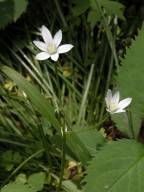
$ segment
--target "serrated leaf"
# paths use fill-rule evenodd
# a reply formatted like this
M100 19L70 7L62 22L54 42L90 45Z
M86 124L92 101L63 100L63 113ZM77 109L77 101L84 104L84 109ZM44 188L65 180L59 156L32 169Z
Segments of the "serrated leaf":
M99 132L95 129L86 129L88 130L84 130L77 133L77 135L83 143L89 152L90 154L94 154L96 151L97 147L98 147L104 144L105 139L104 138L100 132Z
M132 45L128 50L127 48L126 54L124 59L122 59L122 65L119 72L117 79L117 84L121 94L122 94L123 98L128 97L132 97L132 101L130 109L132 113L132 118L135 136L137 136L139 129L141 125L141 118L143 117L144 111L144 62L143 64L144 56L144 52L143 54L144 46L144 25L136 38L132 43ZM125 132L130 135L130 132L129 132L126 114L118 114L113 116L113 120L117 123L117 127L122 131Z
M143 192L144 186L144 181L143 183L144 177L143 171L144 167L144 149L143 145L134 140L119 140L121 141L116 141L108 144L101 150L97 153L93 159L89 164L87 171L87 175L85 179L86 183L86 185L84 188L84 192L129 192L127 191L134 192Z
M14 21L16 21L26 9L28 3L27 0L14 0Z

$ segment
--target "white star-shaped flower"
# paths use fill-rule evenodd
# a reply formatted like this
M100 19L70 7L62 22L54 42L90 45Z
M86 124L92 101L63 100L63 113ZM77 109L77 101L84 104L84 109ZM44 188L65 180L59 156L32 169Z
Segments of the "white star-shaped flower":
M36 55L36 59L39 60L45 60L49 58L50 58L54 61L57 61L59 57L59 54L68 52L69 51L73 48L73 45L69 44L60 45L60 44L62 40L62 31L60 30L52 37L51 33L47 27L43 25L40 30L41 34L42 37L44 42L40 41L33 41L33 42L37 48L38 47L42 52L41 52Z
M113 96L111 91L109 88L107 94L105 98L107 108L106 110L112 114L117 113L125 112L125 108L129 105L130 105L130 104L132 100L132 98L127 98L123 100L119 101L120 99L120 95L118 90Z

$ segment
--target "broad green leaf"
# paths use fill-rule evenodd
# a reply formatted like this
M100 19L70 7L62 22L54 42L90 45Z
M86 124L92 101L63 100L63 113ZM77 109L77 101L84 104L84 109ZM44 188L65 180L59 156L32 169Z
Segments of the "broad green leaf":
M14 9L14 4L13 0L7 0L0 2L0 29L5 27L7 24L11 23L13 19Z
M67 132L66 137L66 143L70 151L71 153L72 151L72 153L76 159L77 160L83 163L84 164L88 163L86 162L90 160L91 155L89 151L85 145L78 136L76 132L72 131L73 132Z
M16 21L26 9L28 3L27 0L14 0L14 21Z
M55 116L54 109L48 100L47 101L43 95L42 96L38 89L24 78L24 77L14 70L6 66L5 65L2 69L3 72L18 85L20 89L21 89L26 93L28 97L36 108L53 126L57 128L59 127L59 124Z
M77 135L83 143L89 152L90 154L94 154L96 151L97 147L102 146L104 144L105 140L101 133L97 131L97 130L93 128L94 129L88 129L79 131L77 134Z
M141 125L141 118L143 117L144 111L144 61L143 63L144 57L144 52L143 54L144 46L144 25L135 40L134 41L133 39L132 46L126 50L126 54L124 59L122 59L120 70L117 78L117 82L118 88L122 96L122 98L131 97L132 97L132 101L130 109L132 113L132 118L135 135L136 136L138 135L139 129ZM122 131L123 131L130 135L130 132L129 132L126 114L122 113L124 114L121 114L113 115L113 120L117 123L117 127Z
M1 0L0 3L0 29L6 27L9 23L13 23L12 22L17 20L26 9L28 2L27 0Z
M38 172L40 173L35 173L31 175L30 176L28 179L28 184L33 190L38 191L40 191L44 188L43 187L45 181L45 177L46 177L44 172Z
M87 169L87 174L85 180L86 184L84 188L84 192L134 192L138 191L139 192L143 192L144 186L144 172L143 174L144 166L144 146L136 141L134 140L127 140L123 139L125 140L116 141L111 143L109 143L101 150L95 154L95 156L89 164L88 168Z

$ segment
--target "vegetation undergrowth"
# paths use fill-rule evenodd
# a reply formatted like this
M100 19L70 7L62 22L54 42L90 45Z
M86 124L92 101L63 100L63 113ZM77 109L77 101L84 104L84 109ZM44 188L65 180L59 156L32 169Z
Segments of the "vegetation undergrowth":
M144 28L142 24L142 18L135 23L130 23L126 15L129 6L122 2L106 0L72 0L68 1L54 0L53 2L36 0L37 1L2 0L0 4L0 31L1 35L0 40L0 80L1 84L0 89L0 161L0 184L2 192L35 192L39 191L88 192L96 192L143 191L143 167L144 163L143 128L144 97L143 90L144 81L143 72ZM126 98L120 101L119 97ZM39 56L41 49L43 53Z

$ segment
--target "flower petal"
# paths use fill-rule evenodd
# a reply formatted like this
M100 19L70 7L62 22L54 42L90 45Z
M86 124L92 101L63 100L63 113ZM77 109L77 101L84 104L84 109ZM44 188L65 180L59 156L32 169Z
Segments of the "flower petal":
M56 53L52 55L51 54L51 58L53 61L57 61L59 57L59 55L60 54Z
M114 112L112 113L118 113L125 112L125 110L121 109L119 109Z
M70 44L65 44L58 47L58 53L61 53L59 54L64 53L65 53L71 50L74 46Z
M109 108L112 98L112 93L110 89L108 89L107 94L105 98L106 103L107 107L108 108Z
M36 59L39 60L45 60L49 58L51 56L46 52L40 52L42 53L38 53L36 56Z
M121 101L120 101L118 105L119 109L124 109L125 108L131 103L132 99L133 98L127 98L123 100Z
M46 44L40 41L33 41L34 45L39 48L39 49L43 51L47 51L47 47Z
M60 29L55 35L53 41L54 39L54 42L57 48L59 46L62 40L62 31Z
M47 27L43 25L41 28L41 34L45 43L47 44L51 44L53 41L53 39L51 33Z
M120 97L119 91L118 91L113 95L112 100L113 103L117 103L118 105Z

